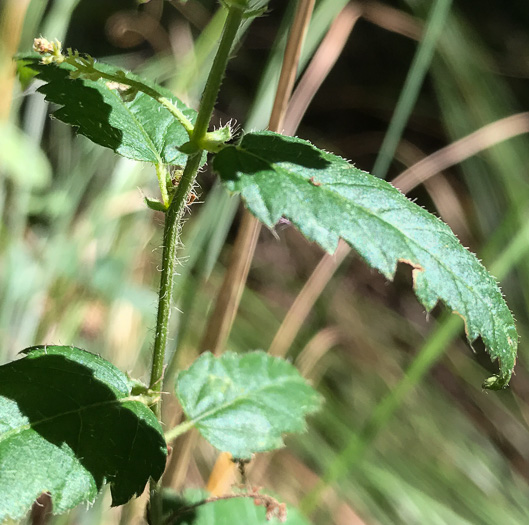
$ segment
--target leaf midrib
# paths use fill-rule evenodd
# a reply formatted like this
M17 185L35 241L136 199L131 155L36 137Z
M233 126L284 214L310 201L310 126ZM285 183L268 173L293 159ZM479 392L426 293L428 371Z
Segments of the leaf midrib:
M210 410L199 415L189 420L191 424L195 425L204 419L211 417L224 410L227 410L240 401L248 399L257 394L271 388L289 383L305 385L303 381L295 377L283 379L269 383L257 389L253 390L249 393L242 394L230 400L215 407Z

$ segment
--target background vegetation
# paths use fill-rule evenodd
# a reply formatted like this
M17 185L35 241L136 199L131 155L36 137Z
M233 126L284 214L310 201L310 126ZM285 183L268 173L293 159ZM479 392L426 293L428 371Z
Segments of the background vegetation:
M289 439L285 450L258 458L249 469L250 483L267 486L293 505L317 506L313 523L360 524L520 524L529 522L529 469L527 349L529 285L529 182L528 101L529 8L524 3L463 1L453 4L426 81L390 166L388 178L427 208L438 213L498 277L517 320L521 341L518 365L509 391L484 393L480 382L494 367L475 342L473 354L461 335L445 346L441 308L427 317L412 293L410 269L402 267L392 285L354 256L325 258L297 305L317 300L305 319L301 307L292 312L280 338L274 338L287 312L323 255L319 248L307 244L286 222L273 232L263 230L228 347L236 351L274 346L274 352L285 351L326 398L325 408L312 419L309 434ZM47 117L49 108L32 85L26 92L14 81L11 57L17 50L28 51L34 36L42 35L162 82L193 106L199 98L224 15L214 0L152 1L140 7L134 0L2 0L0 28L0 363L13 359L19 350L37 343L74 344L100 354L136 377L146 377L154 323L162 218L144 206L141 195L157 196L156 178L150 169L119 158ZM432 2L426 0L350 2L343 0L319 0L304 51L302 76L290 112L289 127L302 117L298 134L355 162L358 167L371 171L408 72ZM239 218L237 199L227 197L210 173L202 173L199 201L186 228L177 288L178 311L173 314L172 340L184 342L185 351L169 367L187 366L198 351L211 302L220 286ZM266 127L288 26L296 2L271 0L268 14L251 25L228 71L217 113L219 123L234 117L244 129ZM164 482L174 488L206 486L217 452L196 437L178 442ZM92 509L53 519L53 523L139 522L134 503L125 510L109 509L106 495ZM427 166L403 173L409 166L445 147ZM178 408L166 405L167 419L179 418ZM496 121L464 142L454 142Z

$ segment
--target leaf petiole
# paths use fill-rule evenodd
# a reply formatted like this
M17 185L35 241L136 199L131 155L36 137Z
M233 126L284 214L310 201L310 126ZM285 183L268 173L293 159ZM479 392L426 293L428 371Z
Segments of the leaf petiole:
M171 429L164 434L165 439L168 444L175 440L176 438L190 430L194 425L196 421L190 420L181 423L175 427Z

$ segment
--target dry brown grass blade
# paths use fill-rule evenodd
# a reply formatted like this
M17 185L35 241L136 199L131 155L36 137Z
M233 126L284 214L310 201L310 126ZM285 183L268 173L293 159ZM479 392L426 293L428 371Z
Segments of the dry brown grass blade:
M287 313L269 348L269 353L276 356L284 356L287 352L318 298L336 270L350 251L350 247L341 239L337 249L334 255L325 254L305 284Z
M0 12L0 122L8 119L11 106L13 86L14 86L16 66L12 58L17 52L20 40L22 28L26 12L31 0L6 0Z
M283 128L285 116L294 85L301 53L302 47L312 14L315 2L315 0L299 0L296 12L285 51L282 68L268 127L271 131L281 132Z
M225 277L217 298L213 312L210 317L200 348L201 351L209 350L216 354L222 353L232 327L244 288L260 230L260 224L250 213L245 210ZM284 59L268 128L273 131L282 131L286 108L291 95L295 80L302 46L314 6L315 0L299 0L296 12L285 51Z
M163 480L163 486L170 487L178 491L183 490L188 482L188 474L189 468L193 459L193 450L198 438L198 431L192 428L189 432L179 438L172 444L173 448L172 455L168 464Z
M291 98L285 120L285 133L290 134L294 133L313 98L341 54L356 22L362 14L362 8L357 3L350 3L341 11L332 24L313 57Z
M338 508L334 514L335 515L336 525L366 525L366 523L350 506L343 502Z
M374 1L367 1L362 3L362 16L363 18L380 27L394 33L400 34L414 40L420 40L422 36L422 22L399 9Z
M223 452L219 456L210 475L206 488L208 492L214 495L219 495L227 490L236 480L236 467L232 459L231 453Z
M480 152L504 141L521 134L529 132L529 112L523 112L493 122L441 149L412 166L402 173L391 182L405 193L409 192L418 185L426 181L437 173L475 155Z
M296 359L295 364L298 369L303 376L311 380L313 384L317 384L321 373L318 373L318 377L315 377L315 372L318 362L322 359L324 355L343 340L343 335L339 327L331 326L323 329L318 332L312 337L299 354Z
M351 3L344 8L333 23L314 56L298 86L293 96L287 113L286 124L293 130L297 129L299 123L310 102L339 57L355 24L362 12L362 8L356 3ZM269 351L272 355L283 356L285 355L315 302L349 250L345 243L341 242L334 256L325 255L322 259L293 304L282 323L271 344Z
M448 181L444 173L440 171L435 176L424 182L424 186L442 219L451 227L463 244L468 245L471 239L471 234L467 219L463 207L457 194ZM396 158L405 166L412 166L426 158L427 156L423 151L416 146L405 140L401 140L396 153ZM392 184L403 191L393 179Z
M218 295L213 312L209 319L200 347L201 353L208 350L218 355L222 352L230 332L246 282L247 277L259 235L260 229L260 224L249 212L244 211L235 241L230 258L230 262Z
M432 200L440 216L451 228L463 244L467 245L472 236L465 212L457 193L442 173L437 176L425 182L425 188Z
M182 14L187 21L199 30L204 30L210 19L210 15L207 9L199 1L195 0L184 2L179 1L181 0L169 0L169 3Z
M200 351L209 350L216 354L221 353L228 338L240 301L256 246L260 230L260 224L249 212L245 210L225 277L217 298L213 312L209 320L201 346ZM288 39L278 85L268 128L273 131L282 130L286 110L293 88L303 43L313 11L315 0L299 0L292 27ZM229 488L235 467L233 463L227 464L229 457L225 454L220 454L207 485L212 495L222 494Z

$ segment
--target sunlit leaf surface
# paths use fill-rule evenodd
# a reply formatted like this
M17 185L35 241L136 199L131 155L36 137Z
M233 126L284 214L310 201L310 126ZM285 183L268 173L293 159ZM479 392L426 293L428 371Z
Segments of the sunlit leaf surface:
M215 156L213 165L229 190L240 193L248 209L267 226L272 227L283 217L289 220L310 240L314 241L331 253L335 250L339 239L343 238L373 267L392 280L398 263L403 262L413 267L414 289L419 299L429 312L440 300L465 320L467 338L472 341L481 336L492 358L500 361L500 377L497 382L502 386L510 378L515 362L518 338L512 315L504 300L495 280L480 263L476 257L463 247L446 224L408 199L390 184L356 168L342 158L318 149L306 141L269 132L258 132L245 135L239 145L227 147Z

